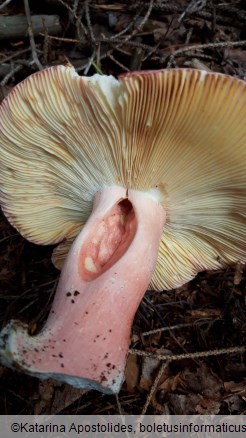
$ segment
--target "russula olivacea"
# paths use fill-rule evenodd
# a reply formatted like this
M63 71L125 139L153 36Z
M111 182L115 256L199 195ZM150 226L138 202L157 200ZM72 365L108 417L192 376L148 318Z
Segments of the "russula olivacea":
M123 380L132 322L137 308L147 288L158 290L175 288L189 281L200 271L219 268L229 264L246 261L246 87L244 81L221 74L189 69L178 69L129 73L118 78L102 75L81 78L72 67L55 66L34 74L16 86L2 103L0 109L0 202L6 217L24 237L38 244L59 244L53 254L54 263L62 270L52 309L44 328L36 336L28 336L26 325L12 320L2 331L0 337L0 358L3 363L42 378L52 377L80 388L92 388L108 393L117 393Z

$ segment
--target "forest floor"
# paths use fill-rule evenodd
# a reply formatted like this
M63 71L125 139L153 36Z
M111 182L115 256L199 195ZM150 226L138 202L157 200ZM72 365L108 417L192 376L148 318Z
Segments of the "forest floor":
M0 414L129 414L147 413L152 414L246 414L246 369L245 365L246 327L246 277L242 266L236 266L223 270L201 273L191 282L176 290L159 292L150 291L146 293L135 317L132 331L131 348L137 351L128 355L126 378L118 397L101 394L95 391L78 390L52 380L43 381L11 370L0 365ZM6 16L25 17L27 21L39 15L42 24L41 29L33 27L22 34L17 32L18 26L13 26L12 32L7 34L0 28L0 88L3 99L12 87L32 73L47 66L71 63L81 75L91 75L98 72L115 75L129 71L181 67L189 67L221 72L246 80L246 1L191 0L131 0L127 1L89 0L31 0L27 1L7 0L0 5L0 20ZM30 332L41 326L48 315L59 275L51 262L52 247L37 246L22 238L1 214L0 219L0 323L2 327L11 319L20 319L29 323ZM48 26L43 15L55 15L53 22ZM175 355L175 359L163 360L159 355ZM152 354L145 357L144 352Z

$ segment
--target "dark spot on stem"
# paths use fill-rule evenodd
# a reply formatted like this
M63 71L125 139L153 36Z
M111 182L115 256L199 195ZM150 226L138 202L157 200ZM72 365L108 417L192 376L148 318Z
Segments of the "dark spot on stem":
M100 383L101 383L107 380L107 379L103 373L100 375Z

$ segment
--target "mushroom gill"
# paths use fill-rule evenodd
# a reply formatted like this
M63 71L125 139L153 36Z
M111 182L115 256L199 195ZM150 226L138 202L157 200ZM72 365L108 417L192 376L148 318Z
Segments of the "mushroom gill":
M21 365L22 369L41 378L51 376L79 387L91 387L106 392L118 392L123 378L132 321L139 302L148 287L157 290L174 288L183 284L205 269L216 269L232 263L246 261L246 104L246 86L243 81L221 74L188 69L179 69L129 73L118 78L96 75L90 78L78 76L72 67L55 66L35 74L15 87L0 106L0 200L4 213L12 224L28 239L39 244L59 243L53 254L54 262L62 271L53 306L46 325L38 335L29 338L24 326L14 321L3 329L0 339L0 359L10 366Z

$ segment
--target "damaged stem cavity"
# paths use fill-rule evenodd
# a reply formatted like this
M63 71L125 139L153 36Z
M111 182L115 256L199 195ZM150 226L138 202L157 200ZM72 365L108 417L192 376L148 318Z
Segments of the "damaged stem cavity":
M129 190L127 199L125 187L113 186L104 188L95 195L91 215L72 245L63 267L50 314L43 329L34 336L29 336L27 327L13 320L0 334L0 360L9 366L24 370L30 374L40 378L53 378L79 388L91 388L107 393L118 393L123 380L133 318L140 302L150 282L155 266L166 214L161 205L148 194L133 190Z
M81 249L79 256L79 272L82 279L86 281L90 281L96 278L106 271L117 261L118 261L125 252L133 240L136 230L136 219L133 207L131 203L128 199L123 199L115 205L112 208L101 220L95 223Z

